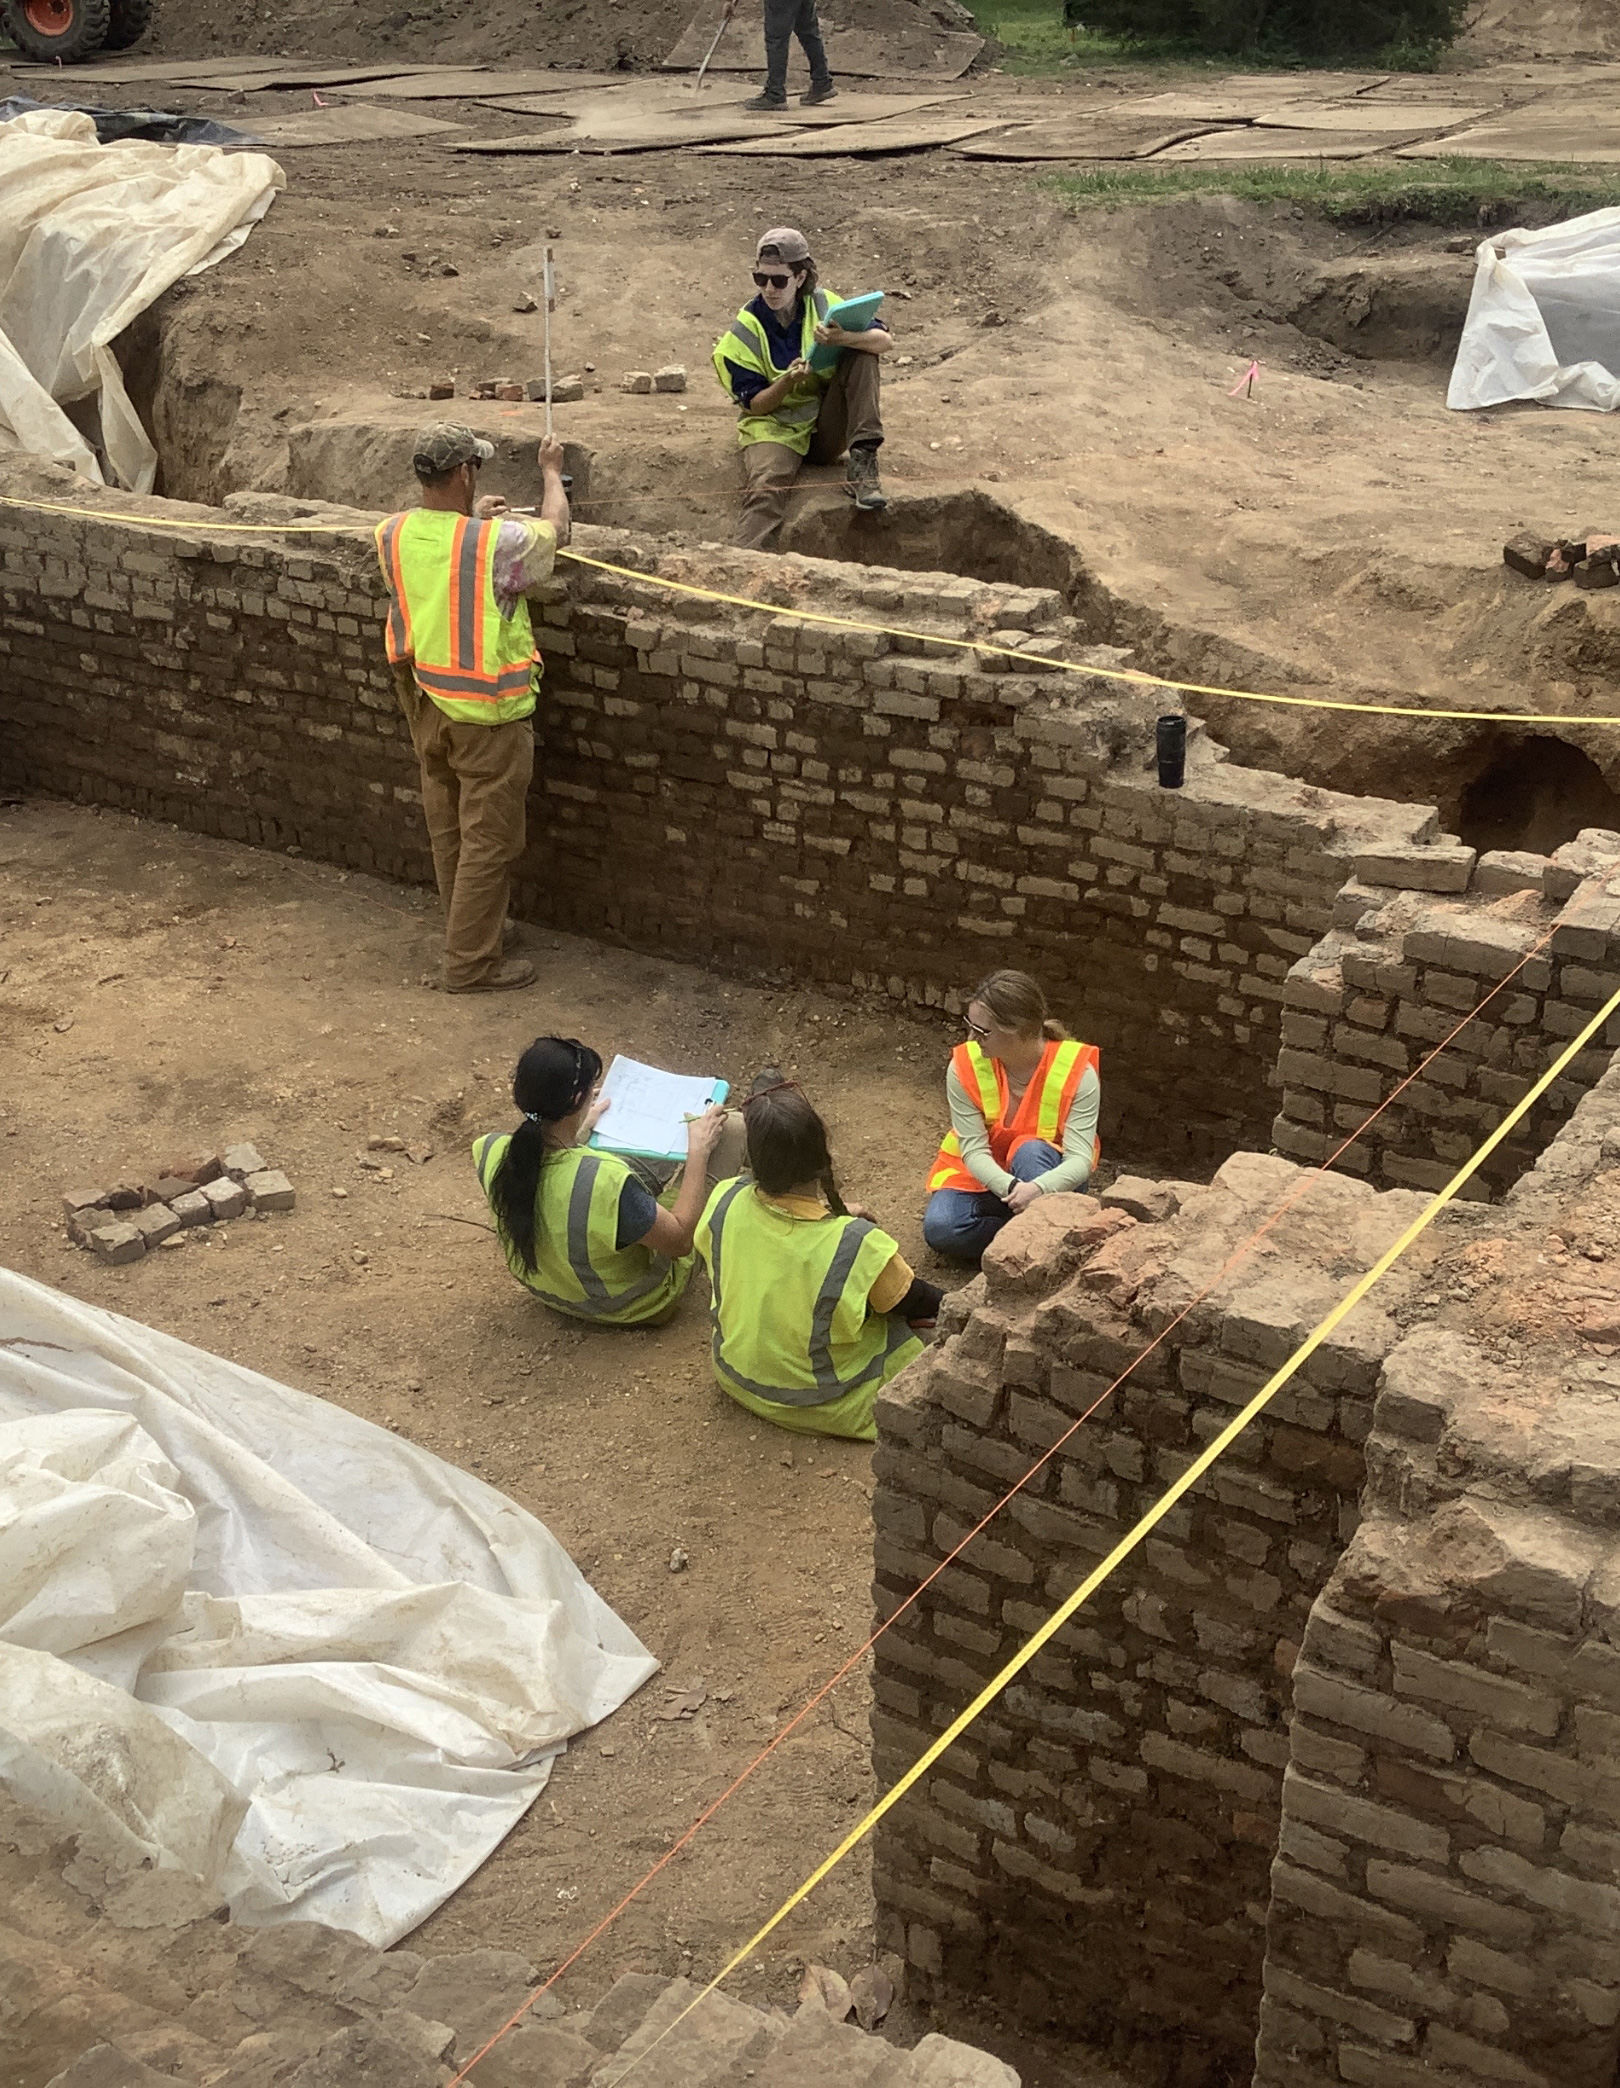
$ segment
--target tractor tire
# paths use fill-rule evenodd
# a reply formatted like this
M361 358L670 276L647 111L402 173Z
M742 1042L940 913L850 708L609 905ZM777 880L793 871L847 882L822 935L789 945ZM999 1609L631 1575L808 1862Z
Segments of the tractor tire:
M70 63L90 58L104 47L111 15L111 0L0 0L0 26L25 55L35 60Z
M128 50L140 41L150 26L153 13L153 0L110 0L110 21L102 48L108 52Z

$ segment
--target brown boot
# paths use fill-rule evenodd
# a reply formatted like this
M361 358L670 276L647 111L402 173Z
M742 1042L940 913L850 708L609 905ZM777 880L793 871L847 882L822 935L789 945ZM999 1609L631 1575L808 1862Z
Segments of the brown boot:
M510 959L498 963L493 970L477 981L465 986L445 986L444 991L455 993L488 992L520 989L533 984L537 976L535 965L525 959Z

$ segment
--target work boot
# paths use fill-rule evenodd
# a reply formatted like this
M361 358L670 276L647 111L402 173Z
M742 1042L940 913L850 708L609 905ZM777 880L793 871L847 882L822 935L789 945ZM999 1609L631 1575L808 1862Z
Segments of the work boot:
M779 112L785 110L787 103L786 95L773 96L767 92L763 92L740 105L747 112Z
M514 917L508 915L504 921L501 946L503 953L508 953L518 946L523 938L523 929Z
M876 447L866 444L849 449L847 465L847 483L857 509L867 512L880 512L887 508L887 499L880 484Z
M537 976L535 965L525 959L509 959L497 964L492 971L479 980L465 986L445 986L445 991L455 993L488 992L519 989L533 984Z
M837 88L831 79L821 85L813 84L809 90L800 96L800 105L804 107L817 107L837 98Z

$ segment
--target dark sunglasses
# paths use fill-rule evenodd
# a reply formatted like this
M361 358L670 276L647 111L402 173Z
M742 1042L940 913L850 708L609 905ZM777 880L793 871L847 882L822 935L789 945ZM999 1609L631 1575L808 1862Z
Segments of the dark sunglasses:
M752 279L756 287L763 288L769 286L780 289L787 286L792 279L791 275L761 272L757 270L753 272Z

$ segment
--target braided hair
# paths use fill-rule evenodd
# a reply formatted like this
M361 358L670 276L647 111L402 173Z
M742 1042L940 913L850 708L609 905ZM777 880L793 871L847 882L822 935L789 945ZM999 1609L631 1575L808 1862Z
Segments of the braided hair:
M835 1183L825 1123L794 1083L784 1082L748 1098L744 1105L749 1167L759 1188L768 1196L780 1196L814 1179L819 1185L830 1209L837 1216L849 1215Z
M512 1096L524 1119L512 1136L489 1188L490 1198L498 1224L525 1271L532 1274L536 1266L537 1195L546 1146L544 1127L572 1116L584 1106L603 1070L599 1053L575 1039L550 1036L537 1039L522 1054L513 1077Z

